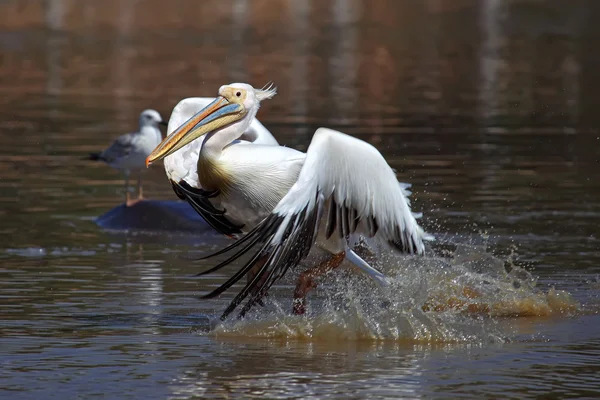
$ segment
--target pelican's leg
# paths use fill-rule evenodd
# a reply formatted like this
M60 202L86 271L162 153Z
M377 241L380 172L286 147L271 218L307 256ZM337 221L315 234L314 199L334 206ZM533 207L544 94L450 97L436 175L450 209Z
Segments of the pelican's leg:
M316 266L312 267L300 274L294 293L293 308L293 314L305 314L306 296L309 291L317 286L315 280L316 278L340 266L345 257L345 251L332 256L329 260L321 263Z

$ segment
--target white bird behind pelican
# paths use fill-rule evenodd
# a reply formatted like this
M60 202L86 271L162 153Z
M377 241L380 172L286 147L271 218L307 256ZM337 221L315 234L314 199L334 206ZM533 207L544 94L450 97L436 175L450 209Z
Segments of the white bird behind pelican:
M143 199L142 178L142 173L144 170L146 158L162 140L162 134L158 125L166 125L161 116L157 111L150 109L146 109L140 114L139 121L139 131L122 135L117 138L108 148L99 153L91 153L87 159L102 161L115 169L122 171L125 176L126 205L130 206ZM138 177L137 186L138 196L136 200L131 200L129 192L129 178L132 170L139 173Z
M209 257L238 248L230 258L201 274L213 272L227 265L252 249L256 249L254 255L227 281L203 298L211 298L219 295L249 273L250 279L220 317L224 320L247 296L251 296L240 312L241 317L265 295L268 289L291 268L295 268L302 262L313 266L301 274L294 293L293 313L304 314L306 293L315 286L315 278L338 266L346 259L382 285L387 285L387 278L359 257L351 247L358 235L370 238L399 252L420 255L424 253L423 240L431 239L416 222L403 188L381 154L370 144L337 131L324 128L317 129L306 154L290 148L239 141L254 119L261 102L275 95L275 89L260 90L242 82L220 87L217 98L171 133L147 158L147 165L166 157L199 138L203 138L197 161L197 175L203 191L198 194L219 202L232 221L237 221L246 235L231 245Z

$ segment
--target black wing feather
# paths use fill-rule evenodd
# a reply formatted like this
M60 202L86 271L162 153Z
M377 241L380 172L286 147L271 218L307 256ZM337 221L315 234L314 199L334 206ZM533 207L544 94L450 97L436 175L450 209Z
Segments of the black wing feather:
M304 209L299 215L293 227L289 233L288 240L283 239L281 243L285 243L278 257L271 262L273 266L270 270L268 277L244 306L238 315L241 319L254 304L261 303L262 298L267 292L269 288L291 268L297 266L309 253L317 233L318 223L320 219L323 205L323 202L317 200L315 207L311 210ZM266 274L266 269L259 274ZM222 318L227 317L225 314Z
M202 298L214 298L232 286L256 266L258 270L254 276L233 299L221 316L223 321L251 294L249 299L238 314L238 318L242 318L255 304L262 304L262 299L273 284L287 273L289 269L297 266L309 253L316 237L321 217L325 208L328 208L326 212L326 235L331 236L336 231L339 236L343 238L354 232L361 220L356 210L336 201L331 197L327 206L322 194L317 190L315 201L293 215L285 215L271 214L245 236L235 243L205 258L220 254L241 246L229 259L201 274L212 272L223 267L259 245L261 246L245 264L229 280ZM406 230L396 226L394 235L389 243L402 252L416 254L417 246ZM375 216L370 215L365 218L368 235L373 236L379 231L379 225ZM276 233L283 228L283 234L276 239ZM263 263L265 256L267 260Z
M254 277L244 287L233 300L222 314L221 319L224 320L252 292L252 296L239 313L240 319L256 303L260 304L262 299L272 285L279 279L291 268L299 264L301 260L307 256L313 244L317 232L318 220L320 218L323 206L323 198L317 194L316 200L309 209L308 205L298 213L288 218L272 213L255 228L236 243L228 246L228 250L240 246L240 240L249 242L227 260L208 270L211 272L224 266L248 252L258 244L262 245L247 262L228 280L220 286L201 298L212 298L218 296L237 282L253 268L262 263ZM282 226L284 230L282 236L275 242L275 235ZM225 252L223 250L207 257ZM266 261L261 263L266 256Z
M266 270L264 266L263 266L250 282L247 283L244 287L232 301L225 310L220 318L221 320L225 320L230 313L235 310L235 309L245 298L252 291L253 287L257 286ZM274 258L277 258L279 253L281 249L277 249L271 253L267 261L264 265L270 264ZM239 318L243 317L242 312L238 316ZM261 288L257 291L261 293Z
M218 191L209 191L193 188L183 180L179 182L171 181L173 189L177 196L181 199L186 200L203 219L215 230L224 235L231 236L242 233L241 229L244 225L240 226L234 224L226 218L226 210L218 210L210 203L209 198L218 196Z

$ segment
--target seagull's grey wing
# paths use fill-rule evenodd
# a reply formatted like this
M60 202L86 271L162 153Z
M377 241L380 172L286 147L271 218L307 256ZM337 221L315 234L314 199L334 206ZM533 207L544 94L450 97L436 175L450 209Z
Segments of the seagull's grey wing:
M134 145L134 139L136 135L132 133L122 135L115 140L107 149L102 152L100 158L104 160L108 163L111 163L119 159L126 157L133 151Z

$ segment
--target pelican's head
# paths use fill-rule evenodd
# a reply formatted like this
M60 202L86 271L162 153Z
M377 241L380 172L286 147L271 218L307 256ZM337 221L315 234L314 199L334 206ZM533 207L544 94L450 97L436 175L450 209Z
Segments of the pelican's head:
M241 83L220 86L216 99L203 109L194 115L163 140L146 159L146 166L173 153L189 143L211 132L226 128L242 135L250 125L260 106L260 101L274 97L277 89L270 84L262 89L255 89L250 84Z
M140 114L139 123L140 127L149 126L168 125L161 117L160 113L155 110L151 109L146 109Z

